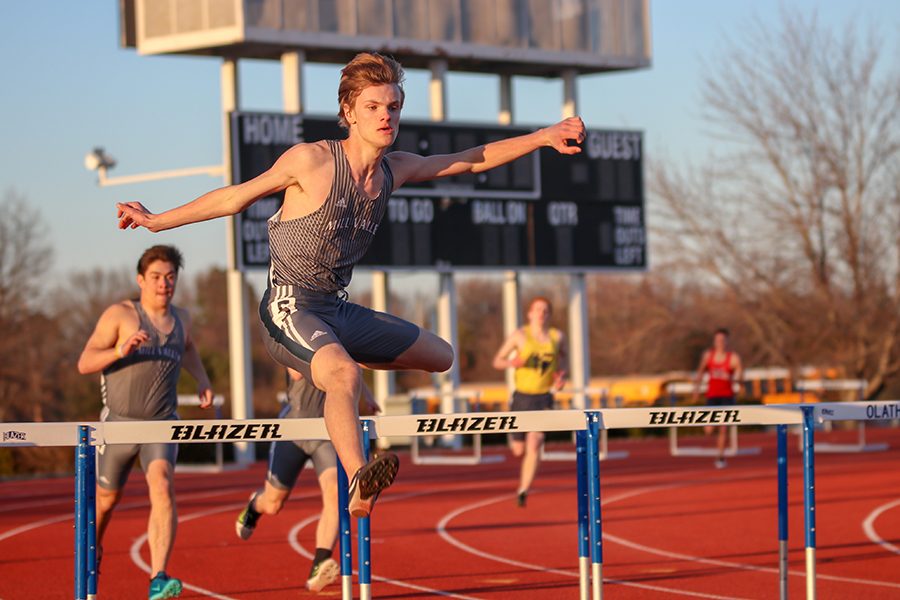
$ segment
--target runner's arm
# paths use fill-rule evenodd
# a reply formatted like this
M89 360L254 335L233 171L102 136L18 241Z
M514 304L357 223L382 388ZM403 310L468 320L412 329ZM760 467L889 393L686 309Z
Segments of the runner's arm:
M151 212L139 202L117 203L118 228L123 229L143 227L153 232L163 231L184 225L208 220L241 212L260 198L279 192L298 182L293 174L297 172L297 163L302 161L304 152L301 146L296 146L283 154L269 170L246 182L228 186L211 191L185 204L161 213L155 214Z
M149 337L145 332L140 330L131 335L119 344L120 328L124 315L124 308L118 303L107 308L99 319L80 356L77 365L79 373L84 374L96 373L101 371L117 360L127 355Z
M554 375L554 387L557 391L563 388L568 378L568 371L569 367L568 360L568 349L566 336L561 332L558 345L558 352L557 369Z
M707 349L702 355L694 379L694 391L693 395L696 400L699 396L701 383L708 363L708 358L709 352Z
M182 358L182 365L195 380L197 383L197 392L201 408L205 409L212 406L214 396L210 381L190 331L190 319L187 311L178 310L185 330L185 349Z
M508 337L493 358L493 368L500 370L508 368L516 368L522 366L523 362L518 355L520 333L517 331Z
M393 152L387 155L395 178L394 184L396 189L406 182L424 181L464 173L479 173L510 162L544 146L552 147L562 154L575 154L581 152L581 147L567 145L567 140L573 140L580 144L585 138L584 124L579 117L571 117L551 126L531 133L492 142L452 154L437 155L424 157L416 154L405 152Z
M743 379L743 373L744 369L740 357L737 353L732 353L732 367L734 370L734 382L741 383Z

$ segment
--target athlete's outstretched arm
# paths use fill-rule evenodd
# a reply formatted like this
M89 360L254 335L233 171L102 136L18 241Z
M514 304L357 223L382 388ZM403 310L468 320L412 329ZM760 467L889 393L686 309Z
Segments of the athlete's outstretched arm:
M283 190L297 181L294 175L297 171L297 161L303 153L301 146L296 146L283 154L270 169L250 181L213 190L185 204L158 214L152 213L139 202L116 203L119 229L143 227L153 232L157 232L189 224L235 214L245 209L259 199L266 196Z
M192 336L191 331L190 319L187 311L179 310L179 315L184 326L186 336L185 345L185 349L182 358L182 365L191 375L197 383L197 391L200 402L200 408L205 409L211 407L213 402L213 393L208 376L197 349Z
M395 188L406 182L422 181L464 173L479 173L510 162L544 146L552 147L562 154L574 154L582 152L580 147L567 145L567 140L573 140L580 144L585 138L585 129L582 120L578 117L571 117L549 127L527 134L493 142L456 153L424 157L419 155L405 152L393 152L387 155L395 178Z

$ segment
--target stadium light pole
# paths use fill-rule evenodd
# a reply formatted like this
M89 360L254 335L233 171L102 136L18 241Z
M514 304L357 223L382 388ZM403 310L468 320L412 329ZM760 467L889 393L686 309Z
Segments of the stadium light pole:
M98 176L98 184L102 187L139 183L188 176L207 175L213 177L222 177L225 172L225 165L212 165L159 171L113 177L108 176L108 171L115 167L117 163L116 159L106 152L103 147L96 147L85 155L84 164L88 170L96 171Z

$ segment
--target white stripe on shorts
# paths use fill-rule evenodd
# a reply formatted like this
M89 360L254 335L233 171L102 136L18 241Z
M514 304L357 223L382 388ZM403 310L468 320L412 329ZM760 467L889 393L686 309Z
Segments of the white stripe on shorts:
M282 331L293 341L299 344L309 350L314 350L311 346L300 334L293 323L291 318L288 317L283 320L281 327ZM278 301L291 296L292 289L287 286L280 286L277 288L277 295L273 304L277 304Z

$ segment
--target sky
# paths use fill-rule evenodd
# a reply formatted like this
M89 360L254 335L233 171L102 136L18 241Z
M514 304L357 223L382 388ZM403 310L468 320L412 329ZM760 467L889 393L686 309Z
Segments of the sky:
M96 174L84 168L84 155L95 146L102 146L119 161L111 177L220 163L222 159L218 59L182 56L144 56L119 47L117 3L37 0L0 3L0 197L12 189L38 211L54 250L53 275L98 268L132 268L142 250L153 243L174 243L185 253L187 273L225 265L225 220L197 224L162 234L117 230L114 203L138 199L155 212L176 206L222 184L221 179L203 176L103 188L97 185ZM663 154L701 161L714 149L715 141L705 135L698 102L700 85L707 65L734 39L738 39L753 17L776 26L781 6L805 12L816 11L824 24L835 27L852 18L878 26L892 53L884 58L899 61L897 39L900 28L900 2L885 0L658 0L651 2L652 67L640 71L582 76L578 82L579 112L589 128L627 128L645 132L645 158ZM498 104L495 77L452 74L449 80L448 120L495 122ZM545 125L559 120L563 86L559 81L517 77L514 81L514 124ZM281 111L280 65L276 62L243 61L240 68L241 110ZM309 113L332 115L335 111L339 65L309 65L305 71L305 104ZM427 119L427 78L425 72L409 70L404 118ZM262 281L258 271L252 281Z

